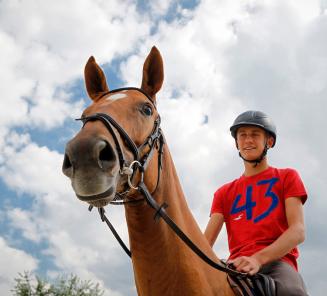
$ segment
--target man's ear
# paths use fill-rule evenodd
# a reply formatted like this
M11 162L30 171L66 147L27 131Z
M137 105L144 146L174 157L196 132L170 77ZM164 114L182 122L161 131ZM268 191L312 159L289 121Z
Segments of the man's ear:
M267 142L268 149L269 149L273 146L275 139L274 141L274 137L269 134L266 136L268 137Z
M238 143L237 144L237 139L235 139L235 145L237 149L238 150L239 150Z

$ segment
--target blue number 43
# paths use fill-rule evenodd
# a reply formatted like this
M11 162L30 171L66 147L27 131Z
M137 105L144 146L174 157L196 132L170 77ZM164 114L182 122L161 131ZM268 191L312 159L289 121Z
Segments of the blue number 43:
M268 184L268 187L265 193L265 197L271 198L271 203L268 209L258 216L253 219L253 222L256 223L267 217L277 206L279 201L278 197L272 190L273 187L279 179L277 178L270 178L272 179L262 180L255 184L259 186ZM233 203L232 208L230 214L236 214L240 212L245 211L247 220L252 220L252 211L256 204L252 199L253 186L249 185L246 189L246 199L245 204L239 205L240 200L241 198L241 194L237 195Z

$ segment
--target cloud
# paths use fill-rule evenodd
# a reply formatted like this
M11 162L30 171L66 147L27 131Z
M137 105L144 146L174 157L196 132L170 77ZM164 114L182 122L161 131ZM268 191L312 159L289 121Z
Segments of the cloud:
M321 135L321 130L325 123L321 110L326 110L326 78L326 15L322 13L319 1L308 3L291 1L287 3L279 1L249 1L245 4L207 1L202 1L192 14L192 19L185 23L174 22L169 24L163 21L159 25L158 32L148 40L138 56L133 56L122 65L123 78L127 79L141 67L146 50L153 44L157 44L164 57L166 78L162 92L158 96L159 107L163 120L162 124L184 188L193 212L200 225L204 227L208 219L212 194L217 187L241 174L242 168L228 130L235 117L240 113L249 109L263 110L273 117L278 127L278 135L277 146L269 154L273 165L281 167L294 167L300 171L309 193L309 200L305 207L308 227L308 239L302 247L304 257L313 249L322 257L327 243L321 239L321 230L325 224L321 219L327 203L319 198L324 189L324 181L327 176L321 168L321 163L326 161L323 150L327 142ZM306 281L311 283L315 281L315 274L322 268L319 264L313 267L308 258L302 258L303 272ZM319 296L320 291L310 284L310 292ZM226 254L226 246L217 248L217 254ZM132 75L130 83L138 83L137 77ZM208 115L208 122L204 125L202 119Z
M85 1L79 2L72 0L63 2L50 3L39 1L24 1L20 2L2 1L0 13L0 54L2 66L0 72L2 78L1 91L4 98L0 101L1 123L9 126L23 124L31 124L41 128L50 128L60 125L68 116L76 108L81 109L80 102L72 102L71 96L67 90L71 81L81 76L83 66L89 56L94 53L99 62L109 62L115 57L125 55L132 51L134 46L149 32L149 25L146 18L137 13L135 3L128 1L123 2L111 1ZM65 92L56 91L67 87Z
M0 54L2 66L0 72L2 79L1 88L2 98L0 102L1 137L0 150L1 177L7 186L19 194L14 204L19 203L20 194L25 193L24 198L28 198L31 205L28 210L8 205L6 218L12 228L20 231L23 238L36 244L46 242L47 246L40 255L54 258L54 266L59 270L70 272L74 271L87 279L96 278L103 283L106 279L108 266L117 266L105 284L110 295L122 295L118 290L131 294L134 289L124 283L125 277L114 276L114 271L118 271L131 282L132 273L128 264L118 266L116 252L120 252L114 240L108 242L108 232L96 218L92 224L85 216L89 217L86 205L79 204L72 194L68 180L61 175L61 165L63 156L45 146L41 147L31 141L30 128L49 131L53 128L62 125L67 118L79 114L84 103L80 98L74 98L71 89L76 79L82 76L84 64L89 56L93 54L100 63L109 62L114 58L130 54L138 43L149 33L149 24L146 16L138 14L135 3L130 1L121 2L113 1L67 1L63 3L50 3L37 1L23 2L2 1L0 12ZM22 133L9 130L15 127L24 127L26 132ZM118 228L127 241L127 230L124 226ZM25 268L22 263L15 272L20 271ZM49 274L55 274L56 270L49 269ZM91 234L99 239L90 239ZM36 269L33 265L25 269ZM120 225L120 216L116 223Z
M0 176L7 186L17 193L15 205L8 205L6 218L12 228L19 231L22 238L36 244L47 242L40 255L52 258L55 268L48 269L48 274L55 274L61 271L75 272L84 277L98 280L112 293L123 295L135 295L131 264L95 213L87 213L87 206L76 199L68 181L61 173L62 154L31 140L31 127L51 134L53 128L62 127L63 138L72 133L64 128L65 120L79 114L84 105L83 96L74 97L73 86L81 79L85 62L91 54L107 68L109 85L113 84L109 65L114 61L120 61L118 76L129 86L140 86L143 61L154 43L163 55L165 67L165 83L157 98L163 129L192 212L203 230L207 222L213 193L217 187L241 174L243 168L228 129L238 113L248 109L262 109L274 118L278 127L277 145L269 154L273 165L295 167L300 171L309 192L309 198L305 207L308 229L307 241L301 246L303 273L313 295L320 295L325 283L319 277L320 264L318 258L322 258L325 251L326 241L320 237L326 223L323 218L327 203L321 198L327 176L323 169L326 141L320 131L325 125L323 112L326 108L326 37L327 22L323 7L318 1L247 1L243 2L206 0L198 3L194 10L181 9L174 19L166 18L174 2L154 2L144 11L139 11L134 1L67 1L63 4L44 1L1 1L0 18L1 97L0 102ZM128 237L122 209L108 206L107 212L126 242ZM30 255L9 247L5 240L1 238L0 247L29 258L27 269L36 270L37 264ZM218 256L225 257L229 254L224 231L215 247ZM30 206L27 210L18 205L23 192L27 196ZM24 267L17 263L16 268L6 279L13 278ZM310 262L313 252L316 265ZM13 129L19 126L23 131ZM13 20L12 15L21 22ZM5 271L0 271L2 278Z
M0 169L0 174L9 187L22 192L38 195L47 193L48 192L57 192L61 194L67 193L67 189L63 189L63 184L67 184L64 188L69 184L65 177L58 174L61 170L61 165L63 157L62 155L55 151L51 151L46 147L38 147L34 142L27 143L24 140L25 136L23 135L22 143L25 143L25 145L17 149L13 146L8 145L4 151L5 164Z
M20 229L24 238L35 242L40 242L40 235L38 231L38 226L37 219L33 219L33 213L29 211L25 211L21 209L17 208L10 210L8 214L7 214L13 228Z
M162 1L154 0L156 1L152 1L149 3L150 9L153 13L153 19L157 19L159 15L160 16L164 16L168 13L167 12L173 1L171 0L166 1Z
M119 291L129 291L135 289L125 284L125 278L118 279L112 276L107 279L108 274L118 271L122 274L126 274L126 268L130 275L126 277L131 281L130 263L127 259L125 264L121 265L120 255L124 256L117 243L102 223L96 212L89 214L87 210L87 205L80 203L74 195L67 179L61 173L61 164L64 157L57 152L50 150L46 147L39 147L28 138L24 136L20 138L16 133L7 138L12 145L7 145L4 157L5 161L0 171L1 176L8 186L19 193L28 193L31 206L26 210L16 207L7 206L6 217L12 230L20 231L24 239L32 242L36 245L45 242L48 247L41 249L40 257L45 256L54 259L54 265L56 269L48 271L48 275L57 275L59 270L68 273L74 273L85 279L93 279L101 283L114 295L120 295ZM121 223L123 209L119 209L110 212L110 218L125 241L128 241L127 229L125 224ZM109 265L111 271L107 271Z
M0 291L1 295L9 295L9 291L13 288L14 284L14 278L18 277L18 272L21 272L25 270L33 271L37 268L38 262L37 260L25 252L24 251L13 248L8 245L3 237L0 237L0 254L1 252L0 261Z

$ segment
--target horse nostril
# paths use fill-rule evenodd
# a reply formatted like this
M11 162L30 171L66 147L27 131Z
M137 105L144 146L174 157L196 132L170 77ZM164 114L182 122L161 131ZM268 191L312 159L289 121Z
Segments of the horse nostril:
M99 145L99 157L98 155L99 163L100 167L103 168L110 163L111 163L116 160L116 157L112 147L111 146L111 145L104 141L99 143L101 143L101 145Z
M102 161L111 161L113 157L112 148L111 150L107 144L100 152L99 155L99 160Z
M73 167L69 157L66 152L64 158L64 159L62 167L62 170L65 175L69 177L70 175L71 177L72 169Z

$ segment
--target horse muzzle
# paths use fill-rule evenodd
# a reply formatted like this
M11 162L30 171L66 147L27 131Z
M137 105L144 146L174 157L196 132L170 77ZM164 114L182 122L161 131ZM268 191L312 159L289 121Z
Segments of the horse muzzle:
M97 136L85 136L79 133L77 136L67 143L65 153L62 170L65 175L70 178L72 186L76 195L80 200L85 201L93 205L98 204L101 199L101 204L110 202L114 197L116 190L119 173L119 165L118 158L115 151L112 146L108 141Z

